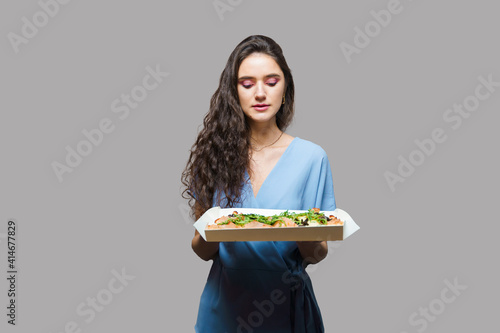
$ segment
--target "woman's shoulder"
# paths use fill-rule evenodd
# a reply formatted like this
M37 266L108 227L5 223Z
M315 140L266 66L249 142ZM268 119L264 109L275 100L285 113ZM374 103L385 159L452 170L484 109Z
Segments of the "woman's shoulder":
M307 140L297 137L295 137L293 141L294 145L294 146L299 153L311 156L312 157L320 158L327 157L326 151L319 145L311 141Z

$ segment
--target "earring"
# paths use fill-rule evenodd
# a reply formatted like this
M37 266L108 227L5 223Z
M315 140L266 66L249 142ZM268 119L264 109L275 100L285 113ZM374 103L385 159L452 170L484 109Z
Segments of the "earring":
M285 104L285 95L283 95L282 104Z

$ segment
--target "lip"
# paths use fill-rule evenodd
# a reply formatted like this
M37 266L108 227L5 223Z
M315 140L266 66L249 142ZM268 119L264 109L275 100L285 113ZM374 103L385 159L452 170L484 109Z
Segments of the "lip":
M264 111L268 109L270 105L268 104L256 104L252 106L255 110L260 111Z

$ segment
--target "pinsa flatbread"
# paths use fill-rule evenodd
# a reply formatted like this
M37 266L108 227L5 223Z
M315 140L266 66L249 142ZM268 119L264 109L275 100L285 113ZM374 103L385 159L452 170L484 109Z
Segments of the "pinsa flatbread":
M235 211L231 214L216 219L214 223L206 225L206 229L215 229L254 228L308 227L316 226L339 225L343 225L343 222L333 215L326 216L321 212L319 208L313 208L305 212L299 213L295 213L287 211L271 216L267 216L256 214L243 214Z

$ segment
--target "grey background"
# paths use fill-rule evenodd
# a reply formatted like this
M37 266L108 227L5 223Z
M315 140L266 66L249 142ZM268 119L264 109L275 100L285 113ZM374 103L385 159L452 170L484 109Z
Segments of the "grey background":
M429 332L461 332L484 331L497 327L499 288L497 226L496 204L499 184L498 133L500 90L492 94L456 131L442 119L446 109L472 95L481 75L500 82L499 4L489 1L401 1L403 10L348 64L340 49L340 42L353 43L355 26L362 28L373 19L369 11L387 8L388 1L236 1L220 20L212 1L72 1L61 9L16 55L7 37L10 32L21 34L22 16L30 18L41 9L35 0L0 3L1 28L0 209L0 234L5 233L7 220L14 217L18 223L18 326L6 325L6 242L0 235L0 292L1 332L63 332L67 322L75 321L83 332L192 332L199 300L211 263L199 260L189 246L194 230L185 213L185 202L180 196L180 175L228 56L239 41L252 34L268 35L281 44L296 83L296 118L288 133L320 144L328 154L332 166L337 206L349 212L362 229L342 244L331 244L329 258L309 269L327 332L417 332L420 327L409 324L409 316L439 297L447 279L468 286L424 331ZM416 148L414 140L428 138L434 128L442 127L449 138L392 193L384 178L384 171L397 172L399 154L407 158ZM81 130L96 128L102 118L111 118L116 128L60 183L50 165L54 161L64 162L66 145L74 148L84 137ZM170 75L123 121L110 109L111 102L141 83L147 67L158 66ZM136 277L88 324L75 311L78 305L107 287L114 269Z

